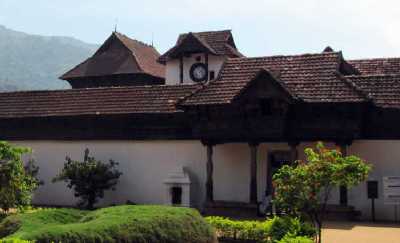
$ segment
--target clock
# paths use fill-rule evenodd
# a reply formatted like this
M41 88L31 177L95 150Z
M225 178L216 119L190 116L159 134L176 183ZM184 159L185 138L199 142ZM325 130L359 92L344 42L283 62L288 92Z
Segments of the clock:
M202 63L196 63L192 65L190 69L190 78L195 82L199 82L206 81L207 79L208 69L206 65Z

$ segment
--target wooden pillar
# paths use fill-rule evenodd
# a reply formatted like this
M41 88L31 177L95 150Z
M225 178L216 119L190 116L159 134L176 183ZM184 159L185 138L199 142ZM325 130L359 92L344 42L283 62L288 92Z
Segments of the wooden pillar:
M179 65L180 74L179 72L180 77L178 78L180 78L180 82L182 85L183 81L183 73L184 75L183 71L184 73L183 66L183 56L180 56L179 61L180 64Z
M206 79L206 83L209 79L209 60L208 62L209 57L208 53L205 53L205 64L207 69L206 72L207 70Z
M348 204L348 191L346 186L340 186L339 189L339 204L342 206L347 206ZM340 151L342 154L342 156L347 156L347 143L341 142L337 143L336 143L339 147Z
M211 203L214 201L213 194L213 151L213 145L211 144L206 144L207 148L207 163L206 168L207 172L206 185L206 201L207 203Z
M250 151L250 192L249 199L250 203L255 204L257 204L258 199L257 196L257 191L258 193L257 186L257 156L258 144L256 143L249 143Z
M296 141L292 141L288 143L288 144L290 148L291 160L292 163L298 160L298 152L297 147L299 144L300 143Z

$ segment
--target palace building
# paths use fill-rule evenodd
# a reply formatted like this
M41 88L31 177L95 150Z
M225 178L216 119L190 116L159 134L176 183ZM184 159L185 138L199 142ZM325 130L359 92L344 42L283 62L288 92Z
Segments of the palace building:
M118 162L122 175L116 191L108 192L100 204L105 205L124 203L130 201L140 204L171 204L195 207L207 213L254 212L268 208L271 199L273 173L282 165L304 157L304 148L314 145L316 141L324 141L327 146L340 149L343 154L357 155L373 165L369 180L378 182L378 197L375 202L377 220L394 220L394 210L383 187L383 178L400 176L400 58L382 58L359 60L346 60L342 54L329 47L319 53L279 56L246 57L237 49L231 30L180 34L174 46L161 56L154 47L115 32L111 35L94 55L60 77L71 84L72 89L49 91L28 91L0 93L0 139L34 148L34 157L40 168L40 178L46 182L34 195L34 203L41 205L73 205L77 201L72 192L62 183L52 183L51 180L63 166L65 155L75 159L82 159L85 148L89 148L93 156L104 161L112 159ZM349 217L370 218L371 202L367 193L367 182L351 189L341 187L336 190L330 203L331 212Z

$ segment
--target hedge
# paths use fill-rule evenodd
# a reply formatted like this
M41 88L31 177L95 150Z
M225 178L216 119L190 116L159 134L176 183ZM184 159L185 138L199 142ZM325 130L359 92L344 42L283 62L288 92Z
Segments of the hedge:
M84 211L73 209L45 209L8 216L0 225L0 237L5 237L6 242L13 242L9 240L31 240L39 243L44 242L83 242L87 243L102 242L136 242L140 243L150 242L205 243L214 242L215 236L213 229L201 216L195 209L160 206L142 206L126 205L100 209L93 211Z
M232 220L227 218L211 216L213 217L206 217L206 219L216 230L218 238L223 241L237 241L261 243L266 242L268 243L273 242L279 242L286 243L290 243L299 241L299 243L307 243L311 241L304 241L309 240L315 236L315 229L307 223L302 223L298 218L282 217L276 217L269 219L260 221L238 220Z

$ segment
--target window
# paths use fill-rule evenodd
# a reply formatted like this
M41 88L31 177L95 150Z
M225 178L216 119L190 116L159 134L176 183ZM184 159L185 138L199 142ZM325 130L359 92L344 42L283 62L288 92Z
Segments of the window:
M215 78L215 71L210 71L209 76L209 80L214 80Z

